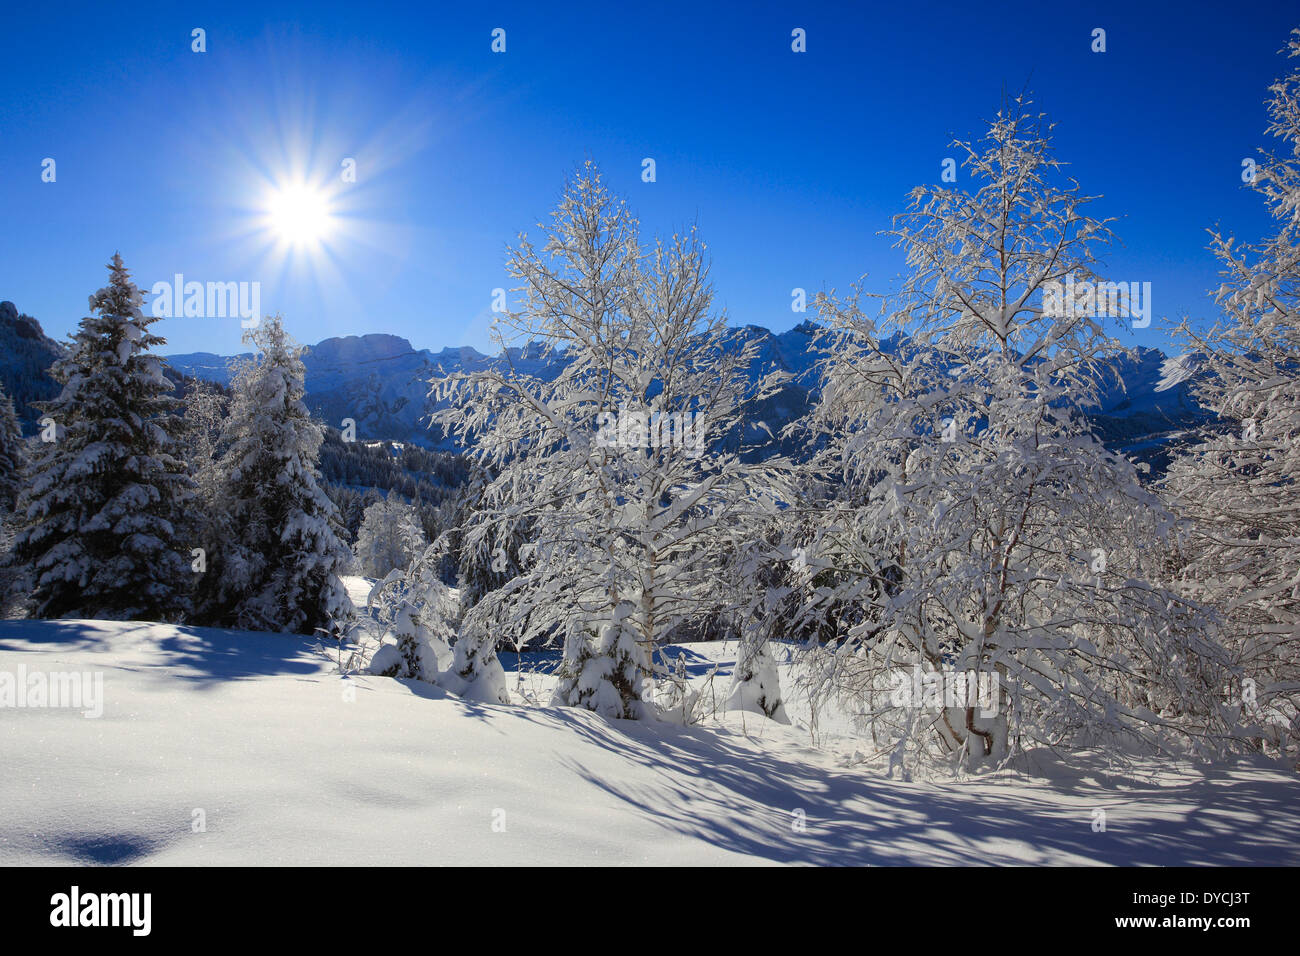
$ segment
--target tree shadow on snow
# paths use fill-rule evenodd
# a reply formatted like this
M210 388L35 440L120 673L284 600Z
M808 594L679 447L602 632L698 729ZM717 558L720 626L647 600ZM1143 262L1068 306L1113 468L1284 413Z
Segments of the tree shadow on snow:
M653 786L606 778L568 757L560 758L575 773L669 831L744 855L781 862L823 865L903 865L1096 864L1107 865L1296 865L1300 858L1300 782L1284 775L1233 777L1230 769L1208 771L1168 786L1138 786L1122 791L1092 787L1071 792L1029 783L1012 784L984 781L906 783L855 770L822 768L747 744L743 736L706 730L602 720L591 715L553 711L549 713L591 743L659 772ZM1096 830L1097 810L1105 810L1105 831Z
M169 678L207 683L250 677L284 675L315 675L321 672L323 659L315 650L316 640L302 635L253 632L189 626L160 625L150 622L106 622L90 620L42 620L37 628L28 621L0 622L0 652L65 649L79 654L114 653L113 666L136 669L167 668ZM139 641L149 648L138 661L134 661L131 646ZM148 633L155 628L163 628L157 636Z

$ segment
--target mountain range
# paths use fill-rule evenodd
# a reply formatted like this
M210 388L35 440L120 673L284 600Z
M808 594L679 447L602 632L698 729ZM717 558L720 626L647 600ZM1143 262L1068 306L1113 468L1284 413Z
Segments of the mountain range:
M337 429L345 418L355 419L358 439L365 441L389 440L449 451L459 450L427 425L429 378L439 370L446 373L512 365L518 370L549 380L563 368L563 356L536 342L492 357L467 346L438 350L416 349L408 339L387 333L328 338L308 348L303 358L306 370L306 402L314 414ZM1186 379L1160 387L1166 355L1159 349L1139 347L1115 362L1115 379L1105 382L1098 406L1086 410L1099 436L1110 446L1161 470L1168 440L1208 418L1193 399ZM756 343L755 375L778 369L792 376L783 390L754 412L754 434L745 436L747 442L760 440L760 420L773 433L805 412L816 392L818 354L812 346L818 326L808 321L780 334L754 325L739 329L741 340ZM15 401L25 428L32 429L38 415L29 403L48 399L58 390L44 372L64 347L45 335L36 319L20 313L11 302L0 302L0 345L5 349L0 364L0 379ZM166 356L173 374L229 384L231 359L251 357L198 352Z
M471 348L417 349L406 339L389 333L329 338L310 348L304 357L307 374L307 401L313 412L337 428L345 417L356 420L358 438L395 440L448 450L456 449L421 422L429 410L427 379L439 369L446 373L512 365L518 370L549 380L563 367L563 356L536 343L491 357ZM1193 399L1186 380L1159 390L1166 354L1159 349L1139 347L1115 363L1116 377L1104 383L1099 406L1086 410L1100 437L1113 447L1159 466L1162 449L1169 438L1207 418ZM741 328L741 340L757 343L754 374L776 370L790 373L791 382L756 415L773 432L805 412L817 388L817 354L812 345L818 326L807 321L781 334L754 325ZM227 384L231 357L206 353L168 355L169 364L182 374Z

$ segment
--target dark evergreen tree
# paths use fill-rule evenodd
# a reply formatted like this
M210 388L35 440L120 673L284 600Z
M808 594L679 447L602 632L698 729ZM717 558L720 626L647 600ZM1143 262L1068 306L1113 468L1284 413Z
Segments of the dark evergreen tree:
M6 516L13 511L29 463L27 451L12 398L0 386L0 508Z
M216 495L217 538L208 543L211 560L201 584L200 612L205 620L248 629L309 633L334 626L352 616L353 607L339 578L352 558L337 534L337 509L321 487L318 465L324 427L312 420L303 401L304 373L300 348L288 337L278 316L267 319L243 338L259 353L239 367L231 383L231 410L219 444L225 449L218 469L222 483Z
M30 576L30 610L35 616L170 620L183 614L192 575L184 524L193 485L178 451L178 402L164 373L164 360L148 351L166 341L147 329L156 319L143 315L141 294L117 254L110 265L110 284L90 298L92 313L71 338L71 351L50 369L63 390L53 401L38 404L44 429L56 440L39 444L18 504L19 529L14 542L13 561Z

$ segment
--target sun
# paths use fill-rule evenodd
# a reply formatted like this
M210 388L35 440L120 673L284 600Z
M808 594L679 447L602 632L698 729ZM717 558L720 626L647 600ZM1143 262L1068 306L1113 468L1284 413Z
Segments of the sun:
M333 224L328 196L323 191L304 184L289 184L270 192L266 208L268 225L282 241L292 246L318 245L328 239Z

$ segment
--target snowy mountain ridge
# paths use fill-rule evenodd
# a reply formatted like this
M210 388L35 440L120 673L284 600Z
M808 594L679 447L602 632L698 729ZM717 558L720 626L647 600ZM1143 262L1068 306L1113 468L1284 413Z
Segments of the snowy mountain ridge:
M359 437L456 450L427 427L428 379L438 371L453 373L510 365L522 372L548 380L558 374L566 359L537 342L490 357L469 345L419 350L406 338L384 332L327 338L309 347L305 355L307 401L313 413L337 428L346 417L356 420ZM1160 446L1166 437L1200 423L1206 417L1191 396L1190 385L1197 372L1194 362L1180 374L1167 375L1180 361L1158 349L1139 347L1117 362L1117 376L1103 387L1101 403L1089 413L1103 438L1121 450L1140 453ZM738 328L740 342L756 342L758 355L753 374L781 371L792 377L782 393L761 408L761 417L773 433L805 411L816 392L819 355L813 344L819 326L808 320L780 334L754 324ZM46 335L34 318L20 313L11 302L0 303L0 342L5 358L0 361L0 381L13 397L25 427L32 428L37 416L29 402L49 400L58 390L45 372L65 346ZM228 385L232 360L251 358L251 354L222 355L206 352L167 355L171 370L183 375Z
M325 339L310 348L304 358L307 374L307 401L313 411L336 428L344 417L356 420L359 434L371 440L389 440L444 447L422 420L429 410L427 379L439 370L447 374L510 364L519 371L549 380L563 368L564 357L538 342L491 357L470 346L447 347L437 351L416 348L406 338L381 332ZM1115 380L1104 383L1100 405L1090 412L1102 437L1120 447L1147 445L1162 436L1196 424L1205 417L1191 396L1187 377L1161 390L1162 367L1171 360L1159 349L1139 347L1117 362ZM739 329L741 342L757 342L758 355L753 374L780 371L792 376L781 397L763 409L766 424L775 432L806 408L817 387L819 353L813 348L818 325L806 321L780 334L753 324ZM228 361L232 358L206 353L168 355L170 366L183 374L224 383L229 381Z

